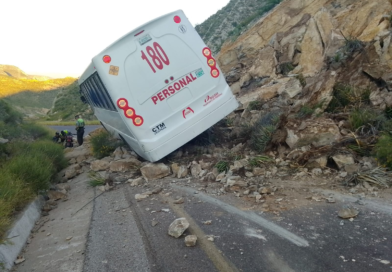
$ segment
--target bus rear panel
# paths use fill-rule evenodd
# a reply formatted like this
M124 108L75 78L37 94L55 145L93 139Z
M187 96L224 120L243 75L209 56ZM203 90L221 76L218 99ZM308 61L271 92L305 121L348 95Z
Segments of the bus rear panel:
M83 94L88 96L87 101L94 109L94 113L107 129L120 136L142 157L152 162L160 159L189 141L219 121L237 108L238 104L211 53L181 10L179 10L154 20L132 31L117 41L93 58L92 63L79 80ZM95 87L103 88L99 93L95 93ZM95 82L101 80L101 84Z

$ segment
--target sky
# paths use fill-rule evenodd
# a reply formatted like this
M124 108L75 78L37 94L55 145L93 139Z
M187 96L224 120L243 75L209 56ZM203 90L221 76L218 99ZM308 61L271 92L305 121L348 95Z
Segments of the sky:
M46 0L2 0L0 4L1 15L0 20L0 64L15 65L29 75L45 75L53 77L63 77L68 76L77 77L81 75L89 64L92 58L116 40L135 28L157 17L179 9L183 10L190 21L193 25L200 24L227 4L230 0L143 0L139 1L131 0L70 0L66 1Z

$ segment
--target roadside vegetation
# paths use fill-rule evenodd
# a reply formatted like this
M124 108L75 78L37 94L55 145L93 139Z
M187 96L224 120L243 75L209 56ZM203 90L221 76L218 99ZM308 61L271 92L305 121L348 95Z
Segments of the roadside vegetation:
M7 139L8 143L0 143L0 243L7 242L4 240L6 232L11 224L14 217L18 212L24 209L26 205L39 194L45 193L48 190L58 171L67 166L67 162L64 156L63 147L51 141L52 133L51 131L39 125L32 123L26 123L22 121L21 114L13 109L10 105L3 100L0 100L0 138Z
M101 129L92 134L90 139L90 143L93 149L93 153L94 157L100 159L111 155L116 148L124 145L126 144L119 140L114 138L110 133L103 129Z
M45 120L40 121L73 121L76 114L81 114L85 120L96 120L94 114L88 105L83 103L80 99L79 86L76 80L74 82L58 94L54 103L54 106L48 114Z
M335 85L333 93L333 97L326 110L326 112L346 117L347 128L352 132L350 134L351 140L347 140L347 148L362 156L374 156L378 161L380 166L392 170L392 118L391 109L387 107L384 111L375 109L371 106L370 99L370 90L366 88L360 88L340 83ZM359 47L354 40L350 46L354 50L358 50Z

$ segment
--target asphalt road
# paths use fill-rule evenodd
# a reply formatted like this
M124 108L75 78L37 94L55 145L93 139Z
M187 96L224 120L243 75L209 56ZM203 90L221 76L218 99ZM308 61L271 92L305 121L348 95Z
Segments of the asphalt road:
M351 272L392 271L392 265L386 261L392 261L392 246L391 240L392 212L390 203L368 201L362 205L355 202L356 198L343 196L334 204L320 202L304 207L294 208L277 215L270 213L255 212L228 201L230 196L213 196L192 188L186 180L173 183L166 180L164 191L139 202L135 201L135 194L151 190L159 182L150 181L149 188L131 187L127 184L123 184L95 199L93 216L88 239L84 271L144 271L161 272L166 271L225 272L238 271L255 272L264 271L268 272L347 271ZM186 217L191 225L184 234L194 234L198 236L197 247L185 247L183 236L177 240L167 234L168 227L173 220L180 217ZM338 210L347 205L351 205L360 211L359 215L352 221L340 219L337 215ZM186 203L177 205L172 202L179 197L183 197ZM212 224L205 224L207 220L212 220ZM206 237L213 237L214 241L209 241Z

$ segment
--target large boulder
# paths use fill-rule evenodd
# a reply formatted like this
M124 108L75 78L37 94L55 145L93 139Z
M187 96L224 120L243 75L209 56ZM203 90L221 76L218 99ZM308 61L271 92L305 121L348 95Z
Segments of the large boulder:
M170 175L171 173L170 167L162 163L150 163L144 166L140 169L143 176L147 181L150 180L154 180L162 178Z
M81 146L79 146L72 149L66 149L65 158L69 160L78 158L80 156L89 156L91 153L88 147L87 147L83 145Z
M339 141L342 137L340 131L338 127L334 122L334 121L328 118L317 118L319 119L307 120L300 123L296 120L291 120L286 124L287 132L286 144L292 149L304 146L311 145L315 147L319 147L333 144Z
M141 162L135 158L132 157L127 159L122 159L115 161L110 162L110 170L113 172L122 172L131 171L137 169L141 164Z
M72 165L66 168L65 173L65 177L66 179L70 179L78 175L79 173L80 168L81 170L81 166L77 164L73 164L75 165Z
M110 162L106 160L94 160L90 165L91 170L96 171L104 171L110 168Z

